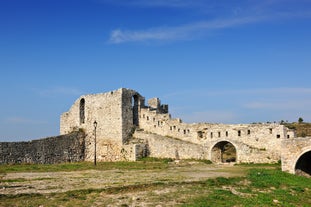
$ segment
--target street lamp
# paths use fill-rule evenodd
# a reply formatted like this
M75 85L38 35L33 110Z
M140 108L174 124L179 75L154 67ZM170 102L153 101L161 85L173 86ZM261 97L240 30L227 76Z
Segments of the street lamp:
M96 132L97 124L96 119L93 124L94 128L94 164L96 167Z

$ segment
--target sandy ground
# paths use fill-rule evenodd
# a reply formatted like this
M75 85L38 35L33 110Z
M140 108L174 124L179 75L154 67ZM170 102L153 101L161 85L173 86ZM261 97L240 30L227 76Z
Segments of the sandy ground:
M64 192L72 190L85 189L101 189L113 187L119 187L133 185L146 184L160 182L186 182L204 180L208 178L220 177L229 177L243 175L244 171L241 167L237 167L230 165L209 165L197 162L182 164L174 163L167 169L143 170L92 170L63 172L34 172L12 173L8 173L1 179L6 180L16 180L16 182L0 182L0 194L41 193L39 194Z

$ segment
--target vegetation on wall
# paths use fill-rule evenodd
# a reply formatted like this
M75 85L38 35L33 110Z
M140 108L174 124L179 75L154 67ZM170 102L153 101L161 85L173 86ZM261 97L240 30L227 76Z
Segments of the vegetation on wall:
M296 131L297 137L304 137L311 136L311 123L309 123L303 122L303 120L301 117L302 121L299 119L301 121L291 123L283 122L280 123L282 124L288 128L290 129L294 129Z

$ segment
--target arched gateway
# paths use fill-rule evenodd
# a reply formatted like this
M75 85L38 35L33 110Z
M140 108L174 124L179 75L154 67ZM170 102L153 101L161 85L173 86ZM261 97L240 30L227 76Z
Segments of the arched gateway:
M311 176L311 150L304 153L300 156L296 162L295 167L295 173L298 174L307 174Z
M290 173L295 174L311 176L311 137L307 137L305 138L297 138L284 140L282 145L283 149L282 154L282 170Z
M235 146L231 143L227 141L220 141L213 146L211 150L211 161L217 163L223 163L236 162L237 158L237 151Z

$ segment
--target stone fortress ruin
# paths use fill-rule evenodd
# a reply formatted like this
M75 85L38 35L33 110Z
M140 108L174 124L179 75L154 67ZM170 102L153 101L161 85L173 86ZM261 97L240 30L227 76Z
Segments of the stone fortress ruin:
M37 144L39 148L17 153L14 148L23 146L28 149L36 141L19 143L0 143L0 163L24 162L45 163L68 161L93 161L95 156L98 161L134 161L139 158L147 156L161 158L184 159L203 159L210 160L215 163L233 162L240 163L274 163L282 160L282 170L293 173L298 169L311 175L311 138L297 138L294 130L290 130L283 125L277 123L255 124L222 124L200 123L189 124L183 123L181 119L174 118L169 114L168 105L164 104L157 98L149 99L146 105L144 97L134 90L122 88L117 90L105 93L84 95L77 99L68 111L62 114L60 120L60 134L59 139L53 138L54 142L50 142L51 138L43 139L43 144ZM46 142L57 144L58 140L62 140L62 144L49 150L48 155L44 149L48 149ZM93 122L97 123L96 128Z

